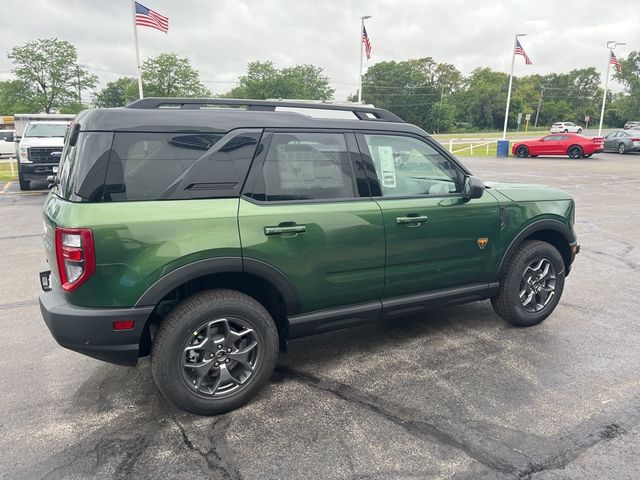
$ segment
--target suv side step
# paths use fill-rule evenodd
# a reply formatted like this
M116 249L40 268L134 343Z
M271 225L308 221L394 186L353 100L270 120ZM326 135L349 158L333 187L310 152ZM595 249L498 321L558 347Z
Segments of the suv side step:
M289 317L289 338L292 339L315 334L374 322L383 318L390 318L415 314L429 309L487 299L496 294L499 286L499 282L468 285L461 287L448 288L420 294L388 299L304 314Z

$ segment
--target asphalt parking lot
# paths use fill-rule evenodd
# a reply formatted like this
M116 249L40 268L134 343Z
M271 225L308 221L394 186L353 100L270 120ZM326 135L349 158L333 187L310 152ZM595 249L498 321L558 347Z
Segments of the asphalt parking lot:
M415 479L434 478L481 479L530 479L639 478L640 466L640 268L640 155L601 154L591 159L540 158L532 159L466 158L464 162L482 179L551 184L572 193L577 201L577 230L582 250L567 281L564 296L555 313L540 326L524 329L509 326L494 314L488 301L434 311L429 314L292 341L269 386L245 408L217 417L198 417L174 409L160 395L152 381L148 358L134 368L113 366L61 348L54 342L41 318L37 304L39 267L43 264L41 208L47 191L18 192L16 183L0 184L0 323L3 327L0 358L0 479L166 478L275 479Z

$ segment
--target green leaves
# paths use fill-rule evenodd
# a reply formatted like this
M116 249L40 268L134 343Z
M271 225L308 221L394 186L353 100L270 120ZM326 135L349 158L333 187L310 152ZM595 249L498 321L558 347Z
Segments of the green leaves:
M121 77L115 81L107 83L106 87L97 93L94 103L95 103L96 107L107 108L119 107L124 106L137 99L139 94L137 80L131 77Z
M37 111L43 111L47 113L57 110L63 105L78 102L82 90L94 88L97 83L97 77L78 65L76 48L68 42L52 38L32 41L22 46L14 47L8 55L9 59L13 61L14 67L13 71L18 81L22 82L25 88L29 103L33 105Z
M328 77L322 74L322 68L307 64L281 69L275 68L272 62L261 62L257 61L249 63L247 73L239 78L239 85L226 94L225 97L238 98L261 99L274 98L293 99L330 100L335 90L329 86Z
M146 60L141 67L142 73L144 91L144 95L148 97L154 96L159 97L205 97L210 96L210 92L204 86L201 82L198 71L192 67L189 60L185 57L180 57L174 53L162 53L156 57Z

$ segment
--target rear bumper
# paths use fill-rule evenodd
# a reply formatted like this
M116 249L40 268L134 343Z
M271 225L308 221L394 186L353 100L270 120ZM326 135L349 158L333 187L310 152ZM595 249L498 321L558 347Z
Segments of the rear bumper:
M30 164L23 163L19 163L19 170L22 175L23 179L28 181L33 180L46 180L49 175L54 175L53 167L58 167L58 163L28 163Z
M41 311L45 322L56 341L62 346L97 359L116 364L133 366L138 362L140 341L146 322L154 307L141 307L121 309L105 309L77 307L67 302L65 296L55 288L40 295L39 300ZM112 328L115 320L135 320L135 326L133 330L116 331Z

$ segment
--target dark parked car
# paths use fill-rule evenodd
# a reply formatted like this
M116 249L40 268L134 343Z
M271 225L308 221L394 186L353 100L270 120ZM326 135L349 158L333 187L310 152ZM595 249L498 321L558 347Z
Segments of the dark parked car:
M621 154L629 152L636 152L640 151L640 130L632 129L628 130L621 130L610 133L604 137L604 150L609 151L616 151Z

